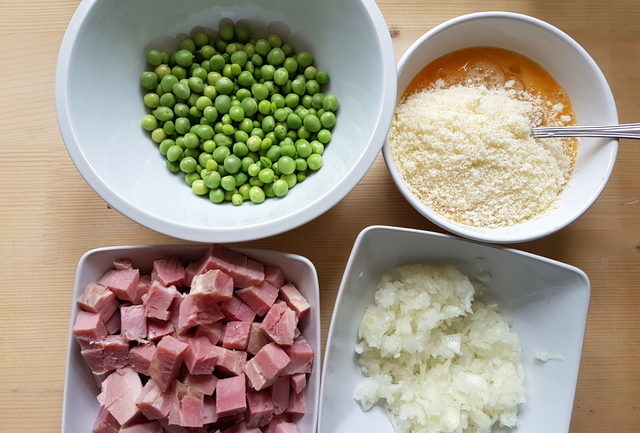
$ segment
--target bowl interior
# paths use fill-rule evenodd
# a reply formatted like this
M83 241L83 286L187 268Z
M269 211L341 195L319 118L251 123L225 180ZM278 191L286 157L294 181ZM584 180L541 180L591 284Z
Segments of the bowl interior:
M529 57L547 70L569 94L579 125L614 124L618 122L615 104L609 87L603 75L591 57L571 38L550 25L536 19L517 14L489 12L460 17L434 28L414 44L401 59L399 67L398 98L402 96L407 86L419 71L436 58L455 50L475 46L492 46L512 50ZM515 226L491 229L473 227L455 222L438 215L418 200L403 183L388 148L389 144L385 144L385 161L396 183L405 197L418 211L441 227L470 238L501 243L516 242L538 238L557 230L579 217L597 198L606 184L613 168L617 151L617 140L590 138L581 138L574 172L562 196L559 207L536 219Z
M174 256L190 261L201 257L208 247L201 245L185 245L181 246L123 247L102 248L90 251L82 257L78 265L74 290L68 347L63 406L62 433L90 432L100 407L95 397L99 391L92 376L80 352L80 348L71 334L71 329L78 309L75 301L80 295L86 285L99 279L112 265L113 260L124 257L130 258L134 265L146 273L151 272L153 260L163 257ZM236 250L264 263L279 266L283 269L286 279L294 283L312 307L311 314L301 320L300 327L302 333L314 350L315 354L314 366L307 385L305 400L307 414L297 423L302 433L315 433L317 421L317 408L319 393L321 357L320 342L319 288L315 268L309 260L301 256L265 250L238 248Z
M399 265L413 263L431 263L452 264L471 277L490 279L487 283L487 292L482 299L497 303L502 314L512 321L512 329L518 334L522 348L521 361L525 371L525 390L527 402L520 407L517 433L556 432L568 432L578 371L589 299L589 283L584 273L573 267L522 252L483 245L441 234L388 227L371 227L362 232L354 245L341 285L333 315L326 348L319 418L319 433L336 432L370 431L393 433L393 428L382 408L377 406L365 413L353 398L353 394L362 377L354 350L360 321L368 305L373 302L375 289L381 275ZM543 363L534 359L537 351L561 353L566 360Z
M390 38L375 4L369 1L342 2L338 0L324 2L275 0L270 2L223 0L218 1L196 0L188 2L142 0L138 1L83 2L71 24L61 50L57 88L58 109L63 137L75 164L90 184L105 200L129 217L158 231L191 240L225 242L258 238L281 232L301 224L325 211L343 197L365 173L382 144L392 113L392 102L395 98L395 70ZM291 190L285 200L272 199L256 207L250 203L237 207L230 204L216 205L191 193L182 176L171 174L165 167L164 159L139 123L146 113L138 76L146 69L145 54L150 47L175 52L180 41L196 27L215 34L219 21L226 18L247 25L258 38L277 32L298 51L309 50L314 54L317 67L330 73L329 92L338 95L341 105L333 137L324 154L324 168Z

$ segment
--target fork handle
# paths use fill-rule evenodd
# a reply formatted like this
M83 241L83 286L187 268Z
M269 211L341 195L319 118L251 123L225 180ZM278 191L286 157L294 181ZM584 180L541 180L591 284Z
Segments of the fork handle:
M598 137L615 138L640 139L640 123L632 123L628 124L611 125L593 126L575 126L553 127L540 127L532 128L532 137L537 138L562 137Z

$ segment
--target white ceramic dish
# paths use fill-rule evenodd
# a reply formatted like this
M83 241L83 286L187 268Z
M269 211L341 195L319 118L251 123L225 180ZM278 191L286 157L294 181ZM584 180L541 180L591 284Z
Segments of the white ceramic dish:
M399 61L398 72L398 100L402 96L407 86L420 70L437 58L455 50L475 46L493 46L518 52L532 59L546 69L568 93L572 101L579 125L618 124L615 102L605 77L591 57L579 44L566 34L549 24L528 16L505 12L481 12L458 17L434 27L412 44ZM561 229L582 215L598 197L606 185L614 166L618 144L617 140L584 138L581 142L573 175L561 198L560 206L537 219L510 227L490 229L474 227L454 222L438 214L418 200L404 183L393 160L388 141L383 148L384 158L393 179L402 194L417 211L440 227L462 236L487 242L512 243L537 239Z
M368 305L372 303L375 289L381 274L402 264L415 263L451 263L470 276L490 276L485 300L496 302L505 316L512 320L512 329L518 334L522 348L522 362L525 372L526 403L520 407L519 424L513 433L567 432L569 428L587 313L590 287L587 276L575 267L523 252L480 244L441 234L401 228L374 226L363 230L355 241L339 290L328 336L324 363L319 418L319 433L345 433L374 431L378 433L394 433L393 427L379 405L364 413L352 395L362 377L354 350L359 323ZM537 351L561 353L566 360L543 363L534 359Z
M113 260L124 257L131 259L134 265L147 273L151 271L153 260L169 256L177 256L186 260L193 260L201 256L209 246L203 245L183 245L181 246L128 246L100 248L89 251L82 256L78 263L72 304L63 400L62 433L86 433L90 432L98 412L99 407L96 397L98 390L92 375L80 353L80 348L70 332L78 309L75 301L88 283L96 281L110 268ZM303 256L272 251L244 248L233 248L238 251L264 263L279 266L283 269L286 279L294 283L312 306L311 314L301 321L300 330L315 352L314 367L309 379L306 392L306 402L307 414L297 423L302 433L315 433L317 421L317 408L319 392L321 357L320 336L319 289L315 266Z
M194 0L187 3L169 0L111 1L83 0L72 18L60 48L56 77L56 106L60 130L67 149L80 173L101 197L124 215L152 229L175 237L200 242L236 242L266 237L292 229L322 214L338 202L360 181L380 150L390 124L396 93L396 69L391 39L382 15L373 0L331 1L326 2L277 0L272 1ZM317 66L331 73L329 92L338 95L341 105L333 137L324 154L324 168L291 190L285 199L271 199L260 205L247 204L237 207L230 204L216 205L191 193L181 176L171 174L165 167L164 159L139 123L145 114L138 77L146 67L144 56L149 48L176 50L179 41L199 25L213 33L223 17L244 23L259 37L277 32L298 51L308 49L314 54Z

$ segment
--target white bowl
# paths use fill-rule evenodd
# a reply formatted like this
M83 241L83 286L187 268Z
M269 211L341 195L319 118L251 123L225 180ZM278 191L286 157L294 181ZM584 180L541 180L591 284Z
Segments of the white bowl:
M86 285L99 279L107 270L111 269L113 260L125 257L131 259L134 265L146 273L151 272L153 260L164 257L177 256L184 260L194 260L202 256L209 246L203 245L176 245L172 246L124 246L100 248L88 251L79 259L73 293L64 388L62 424L61 433L90 433L100 406L95 398L99 391L93 377L80 352L80 347L76 342L72 334L72 328L78 309L75 301L81 294ZM315 266L303 256L272 251L246 248L233 249L264 263L281 267L287 280L293 282L312 307L309 315L301 320L300 327L302 334L314 350L315 356L313 369L307 384L305 400L307 412L297 423L302 433L316 433L321 359L320 336L319 288Z
M393 427L380 405L365 413L353 398L353 394L362 377L354 350L360 321L367 307L373 302L375 289L381 275L402 264L417 263L431 263L452 264L469 276L484 278L491 276L484 299L498 304L501 313L512 321L512 329L518 334L522 349L521 361L524 367L526 403L520 406L518 427L513 431L518 433L567 432L569 428L588 307L590 286L587 276L575 267L524 252L485 245L442 234L393 227L375 226L363 230L355 241L339 290L328 335L324 363L319 414L319 433L342 433L374 431L378 433L394 433ZM565 360L543 363L534 359L538 351L563 354Z
M481 12L458 17L438 25L414 42L399 61L398 101L410 82L420 70L437 58L455 50L476 46L493 46L518 52L532 59L548 71L569 94L579 125L614 124L618 122L615 103L606 79L592 58L577 42L554 26L529 16L505 12ZM386 164L396 185L409 203L424 216L441 227L459 235L486 242L511 243L533 240L550 234L564 227L582 215L598 197L606 185L614 166L618 144L617 140L589 138L583 138L580 143L574 173L561 197L559 207L533 220L509 227L493 228L474 227L453 221L435 212L416 198L402 180L392 156L389 141L385 143L383 151Z
M395 60L390 36L382 15L373 0L289 1L227 0L178 2L170 0L108 1L84 0L74 14L61 45L56 75L56 105L60 130L70 156L86 181L108 203L128 217L152 229L174 237L203 242L236 242L266 237L292 229L322 214L343 198L360 180L373 162L382 145L392 118L396 87ZM208 29L212 34L223 17L247 24L253 35L263 36L277 32L298 51L306 49L314 54L318 67L331 73L329 92L337 95L341 104L333 137L324 154L324 167L297 186L283 199L270 199L258 206L248 203L238 207L229 204L217 205L193 194L180 176L173 175L165 167L164 159L139 123L146 113L138 76L146 69L145 54L149 48L176 50L179 37L185 38L196 26Z

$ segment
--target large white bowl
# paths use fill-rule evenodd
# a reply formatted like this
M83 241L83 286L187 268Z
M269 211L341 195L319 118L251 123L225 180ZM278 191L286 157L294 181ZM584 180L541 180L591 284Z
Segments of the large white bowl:
M407 86L420 70L437 58L455 50L476 46L492 46L512 50L529 57L548 71L569 94L579 125L614 124L618 122L615 102L605 77L588 53L573 39L555 27L543 21L524 15L505 12L481 12L458 17L438 25L414 42L398 62L398 101L402 96ZM550 234L566 226L582 215L598 197L606 185L614 166L618 144L618 140L583 138L580 143L574 173L561 197L559 207L533 220L509 227L493 228L473 227L450 220L435 212L415 197L403 181L391 154L389 142L385 143L383 151L386 164L396 185L409 203L424 216L441 227L459 235L486 242L511 243L533 240Z
M99 248L87 252L79 259L73 293L64 389L61 433L89 433L95 421L99 407L96 397L99 391L88 367L80 352L80 348L72 334L72 328L78 309L76 301L88 283L97 281L106 271L112 268L112 261L121 258L129 258L137 268L147 274L151 272L153 261L159 258L176 256L185 261L192 261L202 256L209 246L203 245L181 245L176 246L127 246ZM303 256L272 251L246 248L239 248L235 250L264 263L281 267L287 280L293 282L312 307L310 315L302 319L299 325L302 333L315 352L314 366L306 388L305 402L307 413L297 423L302 433L316 433L321 361L320 336L319 287L315 266Z
M56 106L61 133L70 155L83 177L104 200L128 217L152 229L175 237L202 242L236 242L265 237L292 229L322 214L343 198L359 181L373 162L382 145L391 120L396 93L396 71L392 44L386 24L373 0L340 1L284 0L195 0L184 2L169 0L84 0L71 20L60 49L56 78ZM324 167L297 186L283 199L271 199L260 205L216 205L191 193L181 176L172 175L165 167L163 158L140 124L145 111L138 77L146 67L144 55L149 48L175 50L179 41L198 26L213 31L223 17L243 22L259 37L277 32L298 51L305 49L313 53L319 68L331 74L329 91L337 95L341 104L333 137L324 154Z
M363 230L355 241L338 293L327 340L324 363L319 414L318 433L342 433L361 432L394 433L393 427L381 406L376 406L366 413L353 398L353 394L362 377L354 350L359 324L367 306L373 303L375 290L381 275L402 264L421 263L452 264L466 274L486 282L487 291L482 299L497 303L501 312L512 322L512 329L517 333L522 347L521 360L524 368L526 403L520 406L518 427L512 430L493 429L492 432L535 433L547 432L566 433L569 429L588 307L590 286L587 276L575 267L524 252L485 245L442 234L393 227L375 226ZM543 363L535 359L538 351L562 354L565 360Z

